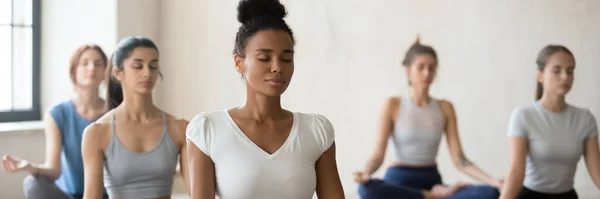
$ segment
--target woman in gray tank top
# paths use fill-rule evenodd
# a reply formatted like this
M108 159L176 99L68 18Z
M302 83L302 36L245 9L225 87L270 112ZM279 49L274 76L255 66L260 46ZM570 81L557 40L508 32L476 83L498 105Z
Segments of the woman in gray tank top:
M577 199L578 196L573 187L576 168L579 161L583 155L590 175L596 186L600 188L600 154L598 144L598 128L595 118L589 110L573 106L566 103L565 95L571 90L574 79L575 60L573 54L566 47L558 45L549 45L542 49L537 58L538 71L536 101L519 107L514 110L511 117L508 132L511 139L511 168L501 198L503 199L524 198L563 199Z
M455 112L452 104L445 100L435 100L429 94L429 88L436 74L438 61L436 52L432 47L420 44L418 38L416 42L407 52L403 64L406 68L410 89L409 95L402 97L392 97L388 99L381 114L376 149L363 171L354 172L355 181L359 183L359 194L363 199L376 198L473 198L479 199L498 198L499 194L498 190L501 186L501 181L490 176L466 158L463 152L459 138ZM445 132L452 160L458 169L464 173L488 185L466 185L462 183L458 183L451 186L443 186L442 179L438 171L436 160L439 143L444 132ZM393 144L393 162L386 172L384 180L370 179L370 175L378 169L383 161L388 141Z
M102 194L102 181L110 198L155 198L166 199L170 198L177 165L179 163L186 188L189 190L185 134L185 129L188 122L182 119L178 119L165 113L153 104L152 97L152 91L160 75L158 49L152 41L143 37L129 37L124 39L118 44L107 69L108 78L107 104L109 112L101 118L86 128L83 139L82 148L85 178L84 198L99 198Z

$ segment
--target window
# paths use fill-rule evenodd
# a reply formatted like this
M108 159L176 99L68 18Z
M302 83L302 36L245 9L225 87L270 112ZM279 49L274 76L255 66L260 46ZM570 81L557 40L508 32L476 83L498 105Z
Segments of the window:
M0 0L0 122L7 122L37 120L41 119L40 94L40 0Z

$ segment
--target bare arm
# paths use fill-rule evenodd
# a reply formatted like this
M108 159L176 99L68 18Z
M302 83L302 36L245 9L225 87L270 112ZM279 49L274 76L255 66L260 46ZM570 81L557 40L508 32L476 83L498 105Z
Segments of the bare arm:
M51 115L47 113L44 120L45 126L46 150L45 159L45 163L40 165L32 165L33 169L32 174L38 174L50 177L54 180L60 176L61 172L60 158L61 158L60 154L62 147L62 135L55 121Z
M338 171L337 167L336 158L335 143L333 143L330 148L325 151L317 161L316 164L317 184L316 191L318 198L337 199L343 199L345 198Z
M457 168L457 169L473 178L486 183L492 186L500 188L500 182L484 172L478 167L469 160L467 158L464 153L462 148L458 131L457 122L455 111L453 105L449 102L445 101L441 101L440 105L445 116L446 122L446 136L449 149L453 162Z
M585 143L585 147L584 156L586 165L589 173L595 185L599 188L600 188L600 154L598 142L598 137L596 136L591 136L586 139Z
M523 137L513 137L510 142L511 154L511 167L508 174L506 181L504 184L501 196L500 198L505 199L514 199L518 194L521 190L525 175L525 170L526 160L527 154L528 142L527 138Z
M187 141L187 158L189 167L190 185L190 193L192 199L215 199L215 176L214 165L211 159L200 150L195 144L190 141Z
M183 121L180 128L182 131L182 135L183 143L180 150L180 161L179 165L181 174L187 191L190 193L190 180L189 171L187 151L187 143L185 140L185 130L189 122L184 120Z
M101 199L103 196L103 166L104 162L103 155L103 150L99 141L102 137L102 133L103 134L107 132L101 127L97 124L93 123L85 129L83 136L82 147L82 154L84 166L84 199Z
M365 174L370 175L376 171L381 165L383 161L386 151L388 139L391 134L392 129L393 125L393 116L394 110L399 109L399 98L391 97L386 102L381 112L379 117L377 135L375 149L367 163L363 171Z
M62 141L61 139L62 135L54 120L50 114L46 114L45 118L45 124L46 154L45 160L46 160L44 164L35 164L17 157L14 157L7 154L2 159L2 167L5 171L10 173L15 172L19 172L24 171L33 174L37 174L47 176L54 180L60 176L61 172L60 157L60 153L62 146Z

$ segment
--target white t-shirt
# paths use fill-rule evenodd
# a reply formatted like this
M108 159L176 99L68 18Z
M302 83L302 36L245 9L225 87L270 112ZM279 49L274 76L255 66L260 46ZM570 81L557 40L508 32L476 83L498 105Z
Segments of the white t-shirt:
M212 159L215 169L217 196L223 199L309 199L313 197L316 187L316 177L315 164L319 157L334 143L334 130L332 124L323 115L299 113L293 112L293 124L289 136L281 148L272 154L268 154L248 138L235 123L227 111L223 110L215 112L198 114L191 120L187 128L186 135L187 139L192 141L200 150Z

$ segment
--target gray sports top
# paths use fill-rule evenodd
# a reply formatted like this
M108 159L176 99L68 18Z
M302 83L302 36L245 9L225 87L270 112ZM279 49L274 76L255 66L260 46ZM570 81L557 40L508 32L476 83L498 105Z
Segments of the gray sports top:
M163 115L163 132L159 141L155 147L149 151L145 152L134 152L127 149L123 146L116 135L114 120L114 112L111 112L112 137L105 152L104 175L104 185L109 196L122 199L129 198L156 198L171 195L173 182L178 158L179 150L171 138L167 130L167 124L164 112Z
M530 104L519 107L514 110L510 119L508 134L513 137L524 137L528 139L528 150L526 162L526 170L524 182L524 186L532 190L544 193L562 193L567 192L573 189L575 170L584 150L584 142L588 137L597 136L598 132L597 125L594 117L589 110L568 105L566 109L562 112L558 113L551 112L545 109L539 102Z
M389 140L393 146L393 161L413 165L428 165L435 164L439 146L442 135L445 130L445 119L437 100L431 99L426 107L419 107L407 96L401 98L400 111L398 117L394 124L393 133Z

